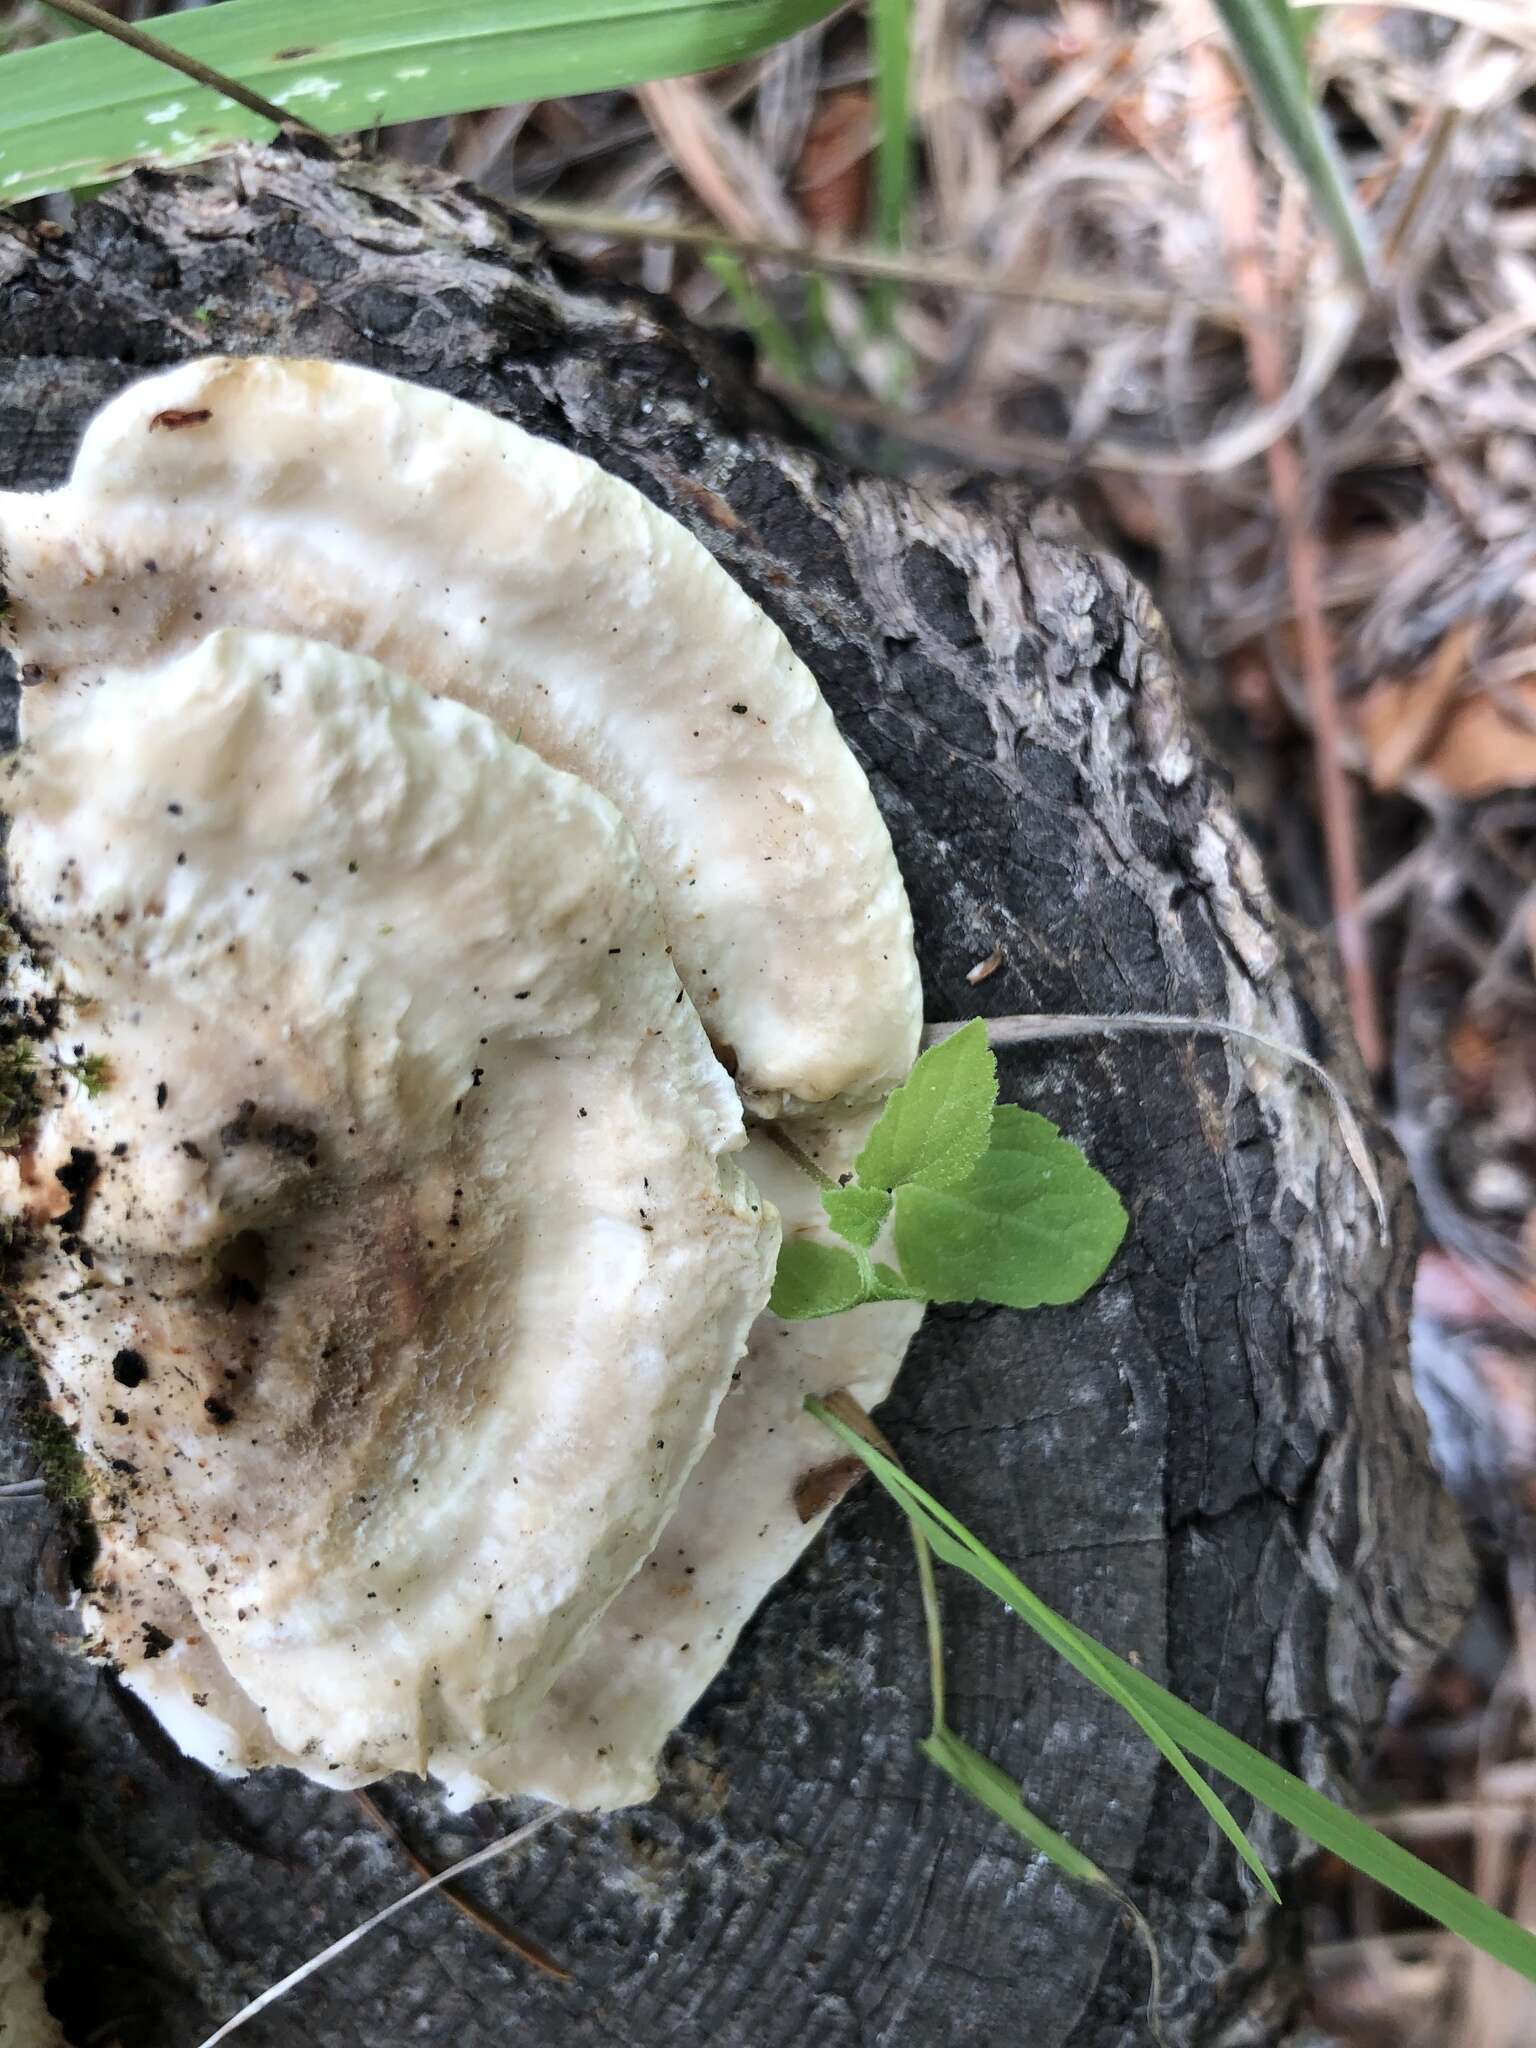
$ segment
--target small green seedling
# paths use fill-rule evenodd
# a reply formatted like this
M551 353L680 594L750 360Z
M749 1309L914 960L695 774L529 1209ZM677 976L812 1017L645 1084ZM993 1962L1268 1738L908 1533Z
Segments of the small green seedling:
M782 1249L770 1307L786 1320L815 1319L875 1300L986 1301L1019 1308L1075 1302L1101 1277L1125 1235L1127 1215L1113 1188L1045 1118L1011 1105L999 1105L996 1062L982 1020L973 1021L920 1056L907 1082L895 1091L857 1159L855 1180L823 1186L822 1203L830 1226L849 1249L793 1238ZM889 1220L898 1264L876 1263L870 1252Z

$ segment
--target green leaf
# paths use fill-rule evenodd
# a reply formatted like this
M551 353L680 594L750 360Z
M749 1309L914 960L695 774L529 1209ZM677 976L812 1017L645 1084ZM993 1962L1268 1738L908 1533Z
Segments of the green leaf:
M1351 272L1367 282L1373 271L1370 233L1331 133L1314 101L1305 63L1306 22L1283 0L1214 0L1253 97L1306 183L1313 201Z
M866 1250L873 1245L892 1207L892 1196L888 1191L856 1185L822 1190L821 1200L832 1229L847 1242Z
M913 161L910 77L911 73L909 0L870 0L870 30L874 60L877 127L875 213L875 237L885 248L900 249L906 223ZM895 296L894 284L888 279L874 284L869 295L869 320L876 334L888 329Z
M872 1188L895 1189L915 1181L936 1189L964 1179L978 1163L988 1145L997 1090L996 1062L983 1020L975 1019L919 1056L906 1082L893 1092L856 1162L859 1181Z
M1028 1808L1017 1785L1006 1773L944 1726L920 1741L918 1746L924 1756L946 1774L962 1790L969 1794L1074 1880L1115 1889L1098 1866Z
M855 1307L866 1299L866 1289L859 1262L851 1252L810 1239L792 1239L782 1244L769 1303L770 1312L788 1321L817 1319Z
M813 1398L806 1404L871 1470L940 1554L988 1587L1092 1682L1136 1714L1153 1720L1166 1740L1220 1772L1298 1830L1486 1954L1536 1983L1536 1935L1513 1921L1203 1715L1038 1600L961 1522Z
M235 79L328 132L340 133L508 103L590 92L733 64L833 12L833 0L516 0L285 0L222 0L222 4L161 16L152 25L156 38ZM107 180L138 164L194 162L225 141L271 135L270 124L136 52L94 33L0 56L0 204Z
M1100 1277L1123 1239L1128 1218L1114 1189L1046 1119L1009 1104L993 1111L990 1145L967 1180L944 1188L912 1183L896 1191L895 1239L902 1272L927 1298L939 1301L985 1300L1021 1309L1076 1301Z
M889 1265L875 1262L872 1267L872 1283L867 1298L875 1300L890 1300L925 1301L930 1298L908 1283L902 1275Z

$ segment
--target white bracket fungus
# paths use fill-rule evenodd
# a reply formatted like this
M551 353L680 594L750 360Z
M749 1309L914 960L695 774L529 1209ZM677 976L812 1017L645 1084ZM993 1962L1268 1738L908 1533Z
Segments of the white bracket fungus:
M818 1194L740 1114L789 1115L835 1173L915 1054L920 1008L906 897L882 821L813 681L769 622L682 528L596 466L440 395L332 364L210 359L135 385L96 418L64 490L0 497L0 536L23 690L23 745L7 793L13 904L61 999L36 1123L7 1163L6 1206L21 1220L12 1296L93 1472L103 1551L89 1603L101 1643L185 1749L226 1772L284 1761L333 1786L428 1769L459 1799L524 1790L591 1807L648 1797L659 1745L722 1663L750 1610L806 1542L793 1489L828 1446L800 1411L806 1391L886 1392L918 1313L901 1303L789 1328L764 1312L779 1230L818 1231Z

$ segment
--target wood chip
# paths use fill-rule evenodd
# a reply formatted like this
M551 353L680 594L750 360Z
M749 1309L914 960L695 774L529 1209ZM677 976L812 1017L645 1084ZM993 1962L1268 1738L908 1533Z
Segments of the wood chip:
M848 1456L811 1469L804 1474L795 1486L793 1499L801 1523L806 1523L837 1503L863 1474L866 1468L857 1457Z
M1452 796L1475 797L1510 789L1536 787L1536 675L1506 689L1503 703L1482 692L1451 707L1432 748L1418 761L1416 772ZM1374 687L1361 702L1357 715L1358 732L1373 763L1378 752L1393 744L1393 734L1412 710L1407 701L1413 684L1387 681Z
M873 121L869 95L863 88L850 88L825 94L819 102L802 147L795 170L794 189L804 221L817 236L840 241L860 234L867 214Z
M1372 784L1378 791L1397 789L1408 771L1425 756L1444 732L1451 707L1466 678L1477 626L1468 620L1448 631L1427 666L1405 684L1383 684L1370 694L1375 706L1368 727L1362 714Z

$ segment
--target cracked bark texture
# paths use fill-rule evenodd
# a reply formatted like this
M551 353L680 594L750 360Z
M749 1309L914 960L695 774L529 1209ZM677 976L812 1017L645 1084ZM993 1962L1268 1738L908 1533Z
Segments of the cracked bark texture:
M1082 551L1069 520L1006 486L924 487L854 475L797 444L734 350L658 302L599 282L471 190L389 164L333 163L285 147L121 185L65 232L0 237L0 481L34 487L61 481L90 410L140 372L210 348L336 356L434 384L603 461L690 526L777 621L820 680L888 815L916 912L930 1016L1146 1009L1229 1016L1304 1046L1361 1082L1327 966L1286 927L1185 716L1153 607L1119 564ZM1394 1215L1386 1248L1323 1097L1294 1068L1250 1065L1217 1041L1095 1040L1005 1054L1004 1093L1057 1119L1125 1194L1133 1226L1106 1284L1069 1311L933 1310L882 1420L919 1476L1056 1604L1212 1715L1336 1793L1349 1783L1396 1671L1444 1640L1465 1587L1462 1539L1431 1471L1405 1375L1407 1267L1415 1225L1398 1160L1374 1137ZM909 1550L894 1510L864 1490L769 1603L672 1750L660 1799L616 1818L561 1822L473 1889L574 1966L572 1987L536 1978L438 1899L417 1906L249 2027L251 2045L436 2041L733 2048L893 2044L1105 2048L1147 2040L1145 1962L1109 1902L1070 1888L920 1761L925 1659ZM405 1863L349 1799L278 1772L227 1785L178 1759L106 1676L71 1651L66 1519L46 1500L0 1501L0 1849L6 1891L47 1900L55 2003L82 2039L185 2048L252 1994L408 1885ZM967 1581L945 1589L956 1727L1022 1778L1030 1802L1135 1894L1164 1955L1165 2029L1177 2044L1281 2043L1297 2022L1297 1924L1262 1907L1234 1859L1142 1738ZM507 1810L446 1818L429 1788L396 1779L379 1796L420 1853L447 1861L508 1823ZM1256 1832L1277 1868L1295 1868L1299 1843L1261 1816ZM5 1393L13 1419L35 1395L28 1366L13 1360ZM1005 965L973 989L965 972L998 947ZM31 1470L18 1426L4 1478Z

